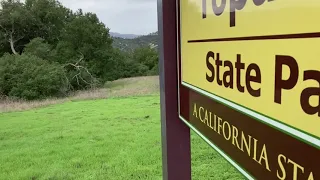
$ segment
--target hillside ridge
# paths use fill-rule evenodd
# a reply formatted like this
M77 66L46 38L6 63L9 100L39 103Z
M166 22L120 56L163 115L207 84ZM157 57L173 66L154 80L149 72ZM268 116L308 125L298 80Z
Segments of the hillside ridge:
M113 45L114 47L126 52L132 52L136 49L141 47L145 47L148 46L152 48L157 48L158 46L158 32L154 32L147 35L143 35L130 39L129 38L113 37Z
M113 37L117 38L130 39L136 38L142 35L132 34L124 34L116 32L110 32L110 36Z

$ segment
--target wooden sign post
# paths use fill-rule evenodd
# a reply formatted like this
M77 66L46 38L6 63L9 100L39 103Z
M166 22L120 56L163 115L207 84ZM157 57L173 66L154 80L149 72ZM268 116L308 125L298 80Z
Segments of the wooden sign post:
M158 0L158 24L160 40L159 46L160 52L160 71L161 105L161 115L162 137L163 175L163 179L168 180L191 180L191 166L190 143L190 129L179 119L178 108L178 88L177 84L178 80L177 61L177 25L176 10L177 8L175 0Z
M164 0L159 0L159 31L162 42L161 51L161 90L164 167L165 179L190 179L190 146L189 131L177 121L177 115L184 124L195 132L241 173L248 179L311 180L320 179L320 63L319 59L320 35L320 26L317 21L320 16L320 2L312 0L297 1L287 0ZM182 165L184 157L187 164L178 168L178 164ZM182 171L186 171L185 178Z

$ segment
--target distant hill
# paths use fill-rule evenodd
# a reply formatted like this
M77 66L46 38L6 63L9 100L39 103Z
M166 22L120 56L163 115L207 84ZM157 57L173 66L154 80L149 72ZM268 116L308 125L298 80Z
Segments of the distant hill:
M123 34L115 32L110 32L110 35L113 37L115 37L127 39L132 39L137 37L140 35L130 34Z
M134 49L145 46L149 46L153 48L157 48L158 46L158 32L153 32L155 33L151 33L148 35L144 35L136 37L132 39L117 37L113 37L114 40L113 45L114 47L127 52L132 52Z

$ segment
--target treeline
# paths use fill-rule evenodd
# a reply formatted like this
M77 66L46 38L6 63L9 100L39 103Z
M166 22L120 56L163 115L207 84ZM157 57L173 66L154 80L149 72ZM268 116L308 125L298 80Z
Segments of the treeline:
M136 49L142 46L150 46L154 48L157 48L158 46L158 36L157 32L155 33L151 33L147 35L140 36L136 38L130 39L118 38L114 38L113 47L115 47L123 51L129 52L133 52Z
M147 46L135 49L133 52L124 52L117 49L112 46L113 40L110 36L108 27L103 24L94 13L85 13L80 9L75 12L65 7L59 2L55 0L27 0L23 3L16 0L4 0L0 2L1 7L0 14L0 96L4 96L29 100L53 97L65 96L70 92L84 89L100 87L107 81L111 81L121 78L146 75L154 75L158 74L158 55L156 50Z

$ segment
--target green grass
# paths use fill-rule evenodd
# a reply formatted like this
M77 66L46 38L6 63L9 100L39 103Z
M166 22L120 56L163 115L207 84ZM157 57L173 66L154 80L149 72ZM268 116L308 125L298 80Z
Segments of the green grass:
M39 179L53 180L57 179L66 180L70 179L133 180L138 179L153 180L162 179L161 142L159 99L159 95L152 95L141 97L114 98L99 100L75 101L22 112L0 113L0 179L28 179L32 180ZM192 174L194 180L221 179L243 179L243 177L199 137L192 132Z

